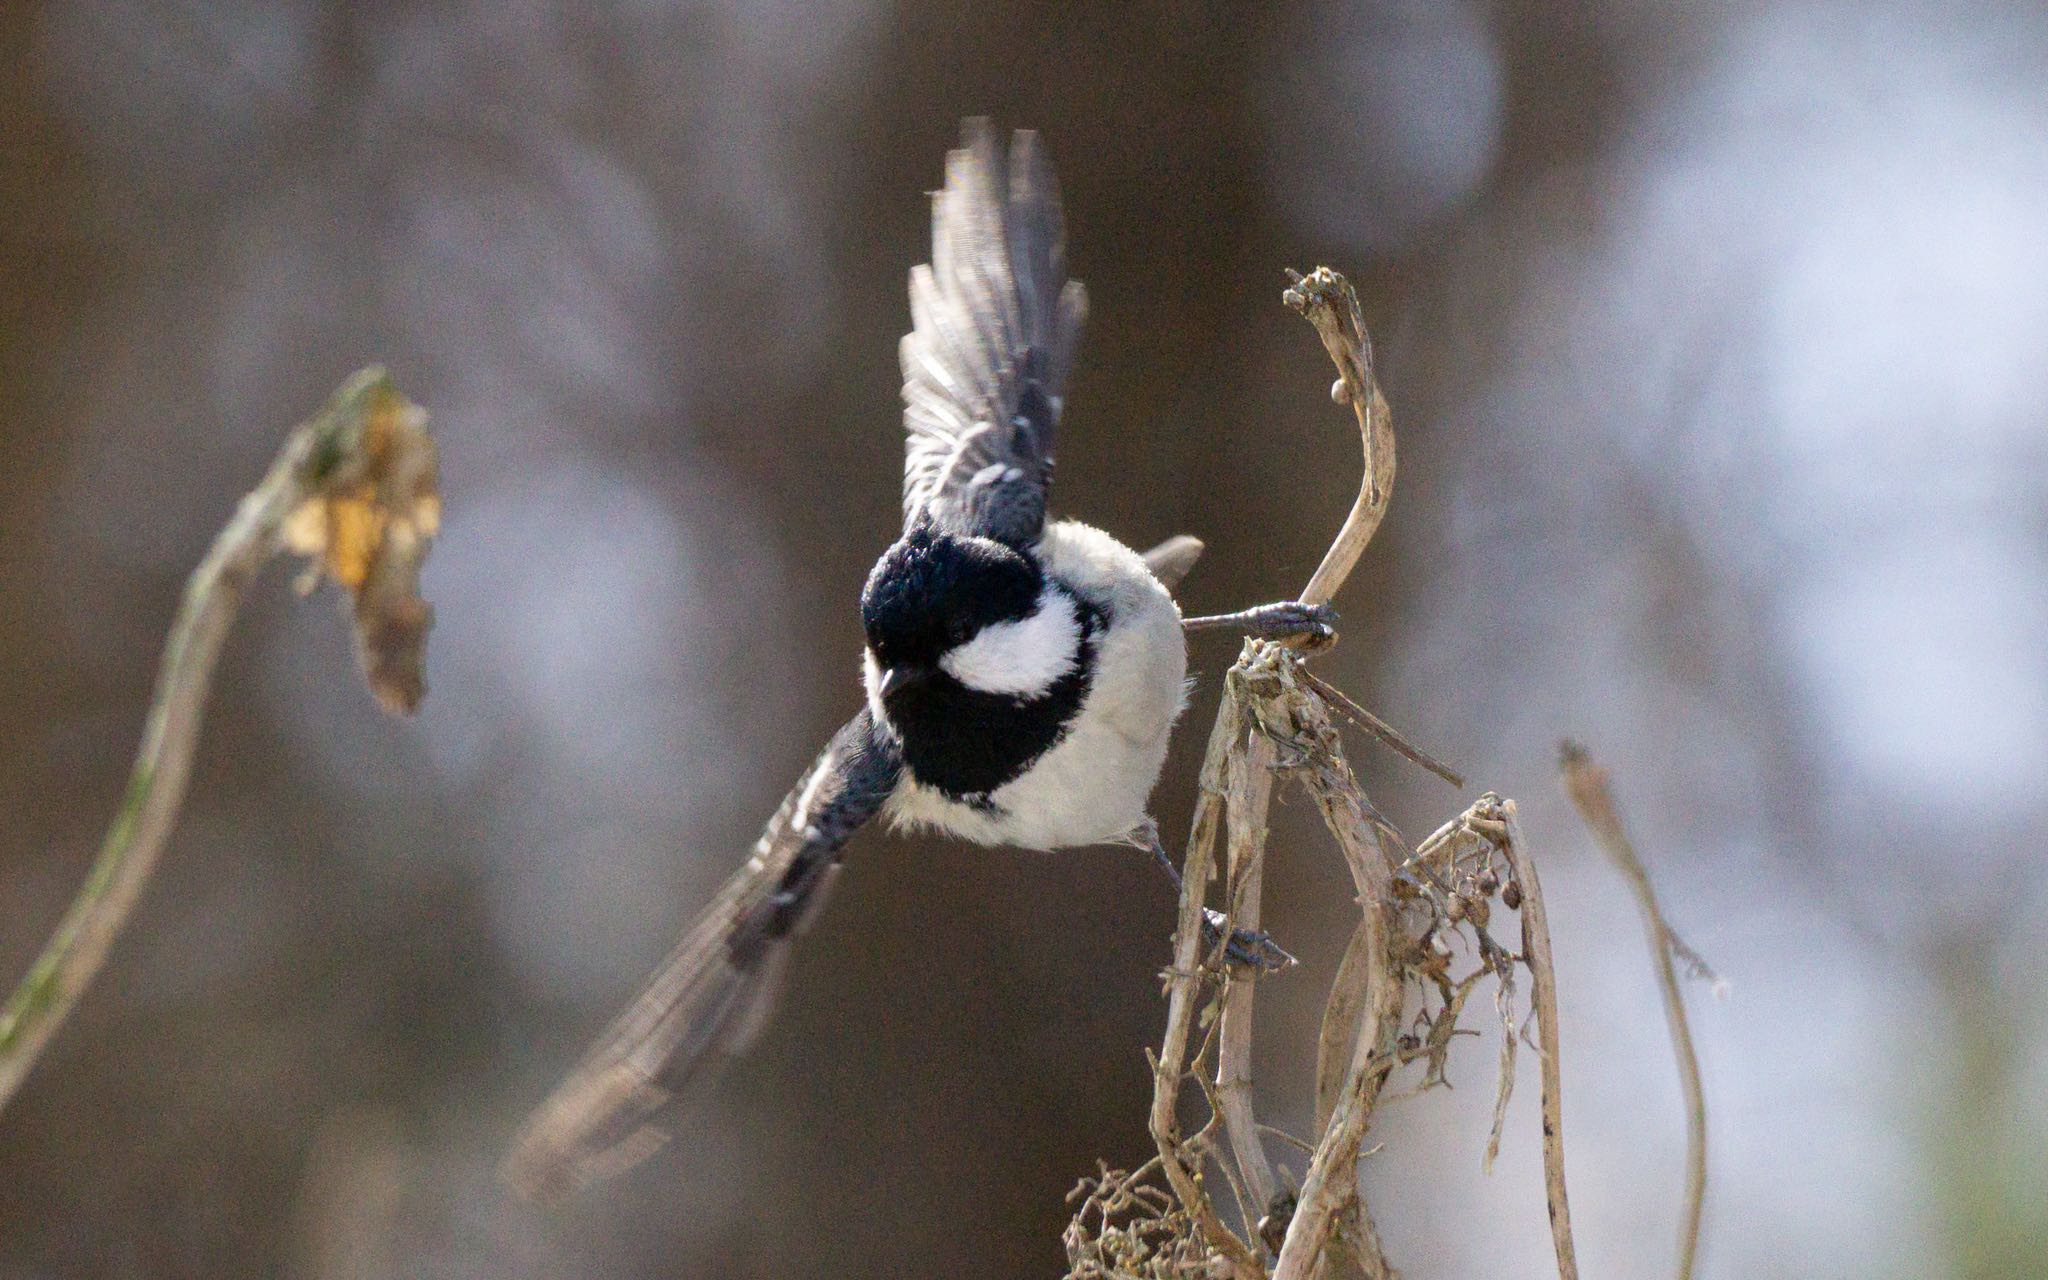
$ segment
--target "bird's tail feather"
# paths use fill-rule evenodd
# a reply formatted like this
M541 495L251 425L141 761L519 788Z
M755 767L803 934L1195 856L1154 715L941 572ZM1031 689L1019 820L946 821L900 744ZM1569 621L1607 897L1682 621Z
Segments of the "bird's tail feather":
M1143 559L1154 576L1170 591L1177 587L1202 554L1205 546L1200 540L1189 535L1177 535L1161 543L1144 553Z

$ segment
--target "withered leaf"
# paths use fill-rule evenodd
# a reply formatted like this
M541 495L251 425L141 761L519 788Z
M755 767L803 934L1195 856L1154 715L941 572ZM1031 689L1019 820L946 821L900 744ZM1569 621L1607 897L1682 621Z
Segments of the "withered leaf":
M309 591L323 574L344 587L351 596L358 656L372 691L386 711L403 715L414 711L424 694L424 646L433 610L418 594L420 571L440 522L436 447L426 428L426 413L387 383L373 389L363 414L359 437L317 485L317 491L292 513L281 532L288 549L314 559L301 588Z

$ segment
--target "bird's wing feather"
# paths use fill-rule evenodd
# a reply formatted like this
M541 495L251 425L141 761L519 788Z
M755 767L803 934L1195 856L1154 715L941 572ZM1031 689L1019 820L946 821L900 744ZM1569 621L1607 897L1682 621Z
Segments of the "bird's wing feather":
M517 1190L536 1199L552 1199L635 1164L666 1140L649 1118L719 1053L738 1052L763 1023L792 940L814 914L837 865L837 853L852 833L876 814L901 775L897 747L864 712L843 727L771 819L747 863L729 879L633 1001L521 1131L503 1171Z
M1064 386L1085 311L1085 289L1066 277L1064 223L1057 181L1034 133L1014 134L1006 176L995 135L986 120L969 120L963 127L965 146L948 154L945 187L934 196L932 261L912 269L909 288L913 327L901 343L906 425L905 528L927 515L943 529L1021 543L1035 539L1042 528Z

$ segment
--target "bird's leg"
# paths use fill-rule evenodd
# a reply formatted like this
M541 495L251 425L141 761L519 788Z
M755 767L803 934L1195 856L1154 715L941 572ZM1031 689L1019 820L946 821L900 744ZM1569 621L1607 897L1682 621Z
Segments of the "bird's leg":
M1235 613L1183 619L1183 629L1185 633L1229 629L1267 639L1284 639L1303 637L1320 643L1334 639L1338 613L1329 604L1313 605L1298 601L1284 601L1262 605Z
M1297 964L1296 958L1282 948L1265 932L1231 928L1223 953L1227 962L1265 972L1277 972ZM1156 824L1149 818L1130 838L1149 848L1156 862L1178 891L1183 888L1183 877L1165 850L1159 837ZM1223 937L1229 919L1224 913L1204 906L1201 932L1205 952L1213 953Z

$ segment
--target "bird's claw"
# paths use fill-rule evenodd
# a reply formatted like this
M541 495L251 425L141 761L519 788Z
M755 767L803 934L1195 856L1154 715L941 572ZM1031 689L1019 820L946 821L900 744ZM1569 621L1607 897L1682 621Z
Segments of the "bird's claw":
M1300 638L1314 648L1324 647L1334 642L1339 615L1335 607L1327 603L1311 605L1300 601L1291 601L1269 606L1270 612L1264 623L1269 635L1275 638Z
M1337 611L1329 603L1311 604L1299 600L1270 603L1237 613L1185 619L1182 626L1190 633L1226 629L1236 630L1261 639L1294 642L1311 649L1326 648L1336 640Z
M1222 912L1213 908L1204 908L1202 935L1205 950L1213 954L1222 942L1222 958L1230 964L1252 969L1262 973L1276 973L1297 964L1296 958L1282 948L1266 932L1238 929L1229 930L1227 943L1224 939L1229 920Z

